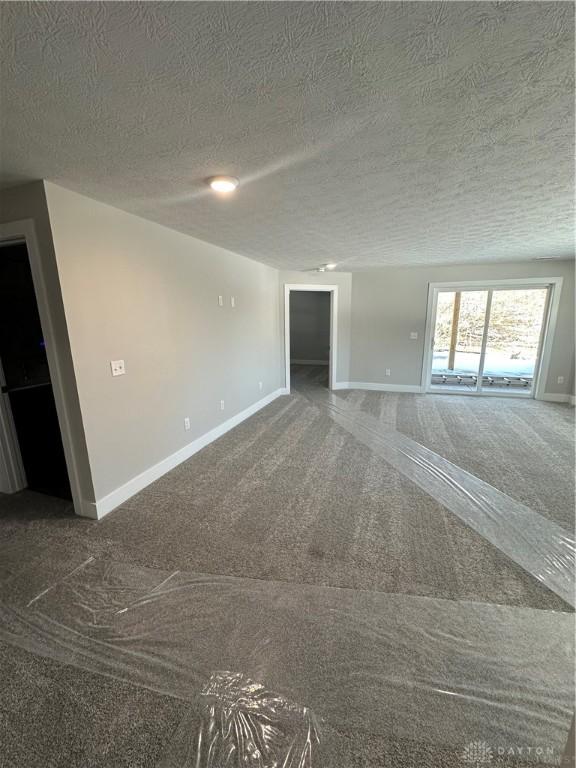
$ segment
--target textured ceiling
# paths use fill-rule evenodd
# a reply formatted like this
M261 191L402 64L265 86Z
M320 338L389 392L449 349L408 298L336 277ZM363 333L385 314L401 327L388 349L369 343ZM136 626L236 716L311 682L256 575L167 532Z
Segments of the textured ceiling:
M275 266L300 269L334 261L351 270L387 265L511 261L542 256L569 257L573 254L572 231L574 82L574 9L572 3L522 2L243 3L145 2L11 2L1 6L2 123L2 184L6 186L43 177L63 186ZM216 199L201 180L220 171L238 176L242 186L233 198Z

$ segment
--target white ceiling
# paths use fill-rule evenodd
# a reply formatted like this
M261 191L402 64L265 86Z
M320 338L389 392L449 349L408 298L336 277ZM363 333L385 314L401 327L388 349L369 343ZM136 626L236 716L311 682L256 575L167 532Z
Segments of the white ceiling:
M490 2L265 2L119 2L2 3L2 185L43 178L253 258L282 268L309 268L332 260L351 270L387 265L512 261L542 256L571 257L573 236L574 6L563 2L494 3ZM207 191L202 179L218 172L239 176L242 186L233 198L219 200Z

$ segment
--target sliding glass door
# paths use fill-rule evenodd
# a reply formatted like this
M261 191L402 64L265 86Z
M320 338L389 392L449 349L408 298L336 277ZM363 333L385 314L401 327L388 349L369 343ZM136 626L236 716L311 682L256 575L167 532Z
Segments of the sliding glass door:
M436 298L429 387L431 391L493 392L532 395L541 351L543 331L547 309L549 288L545 286L519 288L491 288L438 290Z
M476 389L480 370L480 363L485 325L488 291L445 291L439 293L438 298L432 369L432 384L440 386L454 386Z
M483 369L483 385L492 388L497 387L506 389L515 388L531 391L535 377L540 351L542 332L547 302L548 289L543 288L536 289L498 290L493 292L486 342L486 351Z

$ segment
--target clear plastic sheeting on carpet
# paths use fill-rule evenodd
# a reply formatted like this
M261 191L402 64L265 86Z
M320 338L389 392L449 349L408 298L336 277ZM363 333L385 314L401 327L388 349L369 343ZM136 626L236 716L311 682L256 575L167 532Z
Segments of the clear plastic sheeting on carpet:
M212 674L200 693L201 707L198 728L192 727L188 718L184 718L170 750L158 768L182 768L199 766L206 768L310 768L317 763L313 759L320 742L318 728L313 715L308 708L292 702L242 674L229 671L219 671Z
M565 744L573 707L573 614L487 604L178 572L173 573L97 559L91 560L26 604L6 598L0 605L0 640L85 670L117 678L190 703L190 714L175 735L162 768L202 768L213 765L342 767L342 750L354 740L375 740L380 751L393 744L430 745L458 756L467 744L480 740L496 749L507 746L540 749L537 762L554 764Z
M95 558L84 546L67 542L63 544L55 541L35 543L29 541L16 545L9 539L0 544L0 596L9 598L11 604L17 604L23 606L31 605L60 580L70 576L74 570L82 568Z
M570 605L575 606L575 584L576 542L574 536L558 525L429 449L372 416L355 408L333 393L301 384L297 390L313 404L328 413L335 422L444 506Z

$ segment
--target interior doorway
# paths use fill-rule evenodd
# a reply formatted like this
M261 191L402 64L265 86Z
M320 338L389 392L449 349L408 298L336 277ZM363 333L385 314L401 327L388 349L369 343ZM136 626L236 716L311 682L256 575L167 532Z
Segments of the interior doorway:
M12 466L12 483L17 486L3 489L13 491L23 487L39 492L67 499L72 498L70 485L43 334L27 247L25 241L0 243L0 428L4 445L4 454L8 456Z
M504 284L469 284L432 286L428 330L428 354L425 361L425 390L433 392L457 392L465 394L496 394L535 397L545 349L546 331L550 321L553 297L558 298L554 291L558 286L553 283L532 282L528 284L509 281Z
M291 379L304 381L308 384L333 389L335 381L336 325L337 286L327 285L296 285L285 285L285 335L286 389L290 391Z

